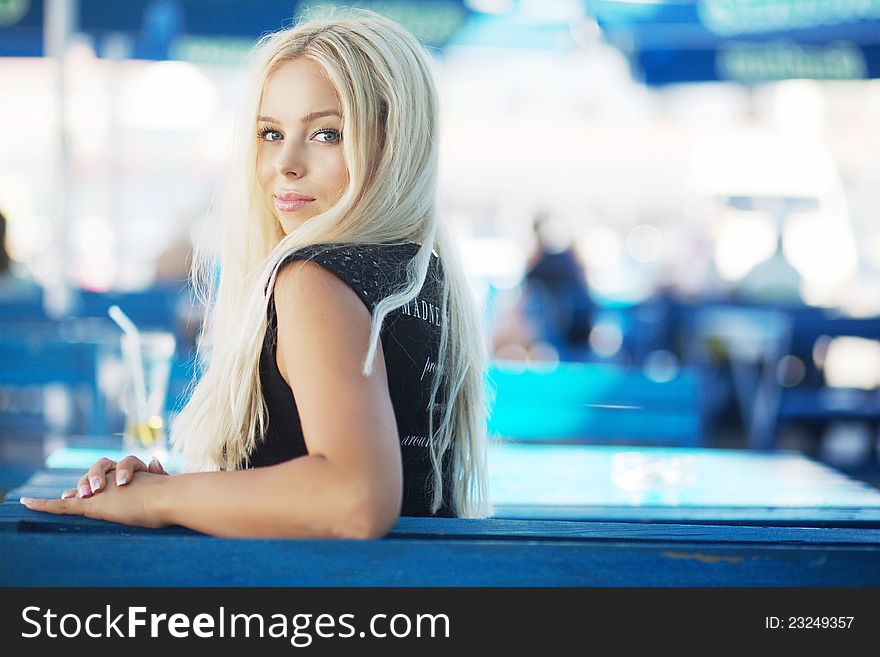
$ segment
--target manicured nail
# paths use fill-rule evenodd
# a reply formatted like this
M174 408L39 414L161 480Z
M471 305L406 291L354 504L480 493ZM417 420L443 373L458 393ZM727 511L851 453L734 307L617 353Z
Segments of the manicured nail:
M99 491L101 487L101 483L99 478L98 477L94 477L90 479L91 484L91 488L92 492L97 492Z
M70 491L64 491L61 495L61 499L68 499L72 497L74 497L74 493Z
M32 503L33 503L33 499L24 497L20 497L20 503L23 505L28 505Z
M128 479L128 475L126 471L117 471L117 485L124 485Z
M89 497L91 495L91 491L87 485L82 485L81 487L80 485L78 492L80 497L83 498Z

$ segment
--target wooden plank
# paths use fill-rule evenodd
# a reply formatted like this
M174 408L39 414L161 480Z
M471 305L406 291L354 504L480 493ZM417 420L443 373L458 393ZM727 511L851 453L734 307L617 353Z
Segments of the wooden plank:
M500 538L539 540L617 540L654 542L725 543L822 544L859 544L880 546L880 529L726 526L671 524L619 523L580 521L554 521L493 518L483 520L401 517L389 535L399 537Z
M847 508L780 508L758 507L727 508L601 507L500 507L495 510L492 520L537 520L549 522L567 522L666 523L678 524L774 526L787 527L830 527L880 528L880 512L873 509ZM37 498L55 499L60 496L53 491L42 491L38 489L30 496ZM18 499L22 496L9 494L4 504L19 506Z
M565 506L500 506L495 509L495 518L567 521L709 524L787 526L812 527L849 527L880 528L880 510L873 508L843 507L651 507Z
M607 522L530 520L493 518L485 520L401 517L389 534L388 538L404 538L572 541L584 540L599 541L616 540L657 542L797 544L832 545L880 545L880 529L688 525L682 524L613 523ZM153 535L203 535L185 528L177 527L154 530L132 527L74 516L59 516L37 513L15 503L0 504L0 532L27 533L103 534L108 535L138 534Z
M0 544L6 565L0 570L0 586L537 586L880 586L880 550L876 546L694 545L671 543L479 540L386 539L381 541L307 540L242 540L195 537L22 534L0 533Z

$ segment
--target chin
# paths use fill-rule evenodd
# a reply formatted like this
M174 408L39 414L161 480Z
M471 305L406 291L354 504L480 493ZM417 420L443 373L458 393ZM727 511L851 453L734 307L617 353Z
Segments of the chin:
M308 219L302 219L304 220L289 218L279 220L281 228L285 235L289 235L296 230L302 226Z

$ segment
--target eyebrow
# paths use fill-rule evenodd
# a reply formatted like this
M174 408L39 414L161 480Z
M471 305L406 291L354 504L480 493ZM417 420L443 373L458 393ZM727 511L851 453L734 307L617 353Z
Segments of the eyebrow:
M312 112L302 117L301 121L304 125L319 118L330 116L336 116L341 118L341 114L336 110L324 110ZM259 116L257 120L272 123L281 124L282 122L275 118L268 116Z

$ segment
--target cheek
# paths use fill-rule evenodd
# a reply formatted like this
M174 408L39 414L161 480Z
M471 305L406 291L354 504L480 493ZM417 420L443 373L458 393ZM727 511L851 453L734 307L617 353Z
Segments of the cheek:
M256 167L257 176L261 186L265 187L270 183L274 176L275 172L271 158L264 152L257 154Z
M334 186L340 196L344 193L348 185L348 173L344 158L340 155L334 163Z

